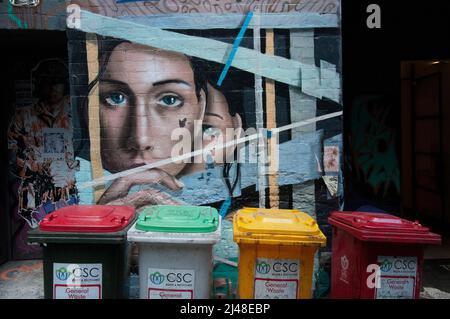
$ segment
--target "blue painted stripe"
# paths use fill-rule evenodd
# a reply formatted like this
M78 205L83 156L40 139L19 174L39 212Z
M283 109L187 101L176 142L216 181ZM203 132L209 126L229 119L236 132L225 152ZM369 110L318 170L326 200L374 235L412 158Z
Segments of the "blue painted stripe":
M251 10L247 15L243 25L233 45L233 48L231 53L223 70L217 83L218 86L221 86L223 81L224 80L231 65L244 35L253 16L253 12Z
M232 201L231 197L228 197L222 204L221 209L220 207L219 215L223 218L227 215L232 202Z

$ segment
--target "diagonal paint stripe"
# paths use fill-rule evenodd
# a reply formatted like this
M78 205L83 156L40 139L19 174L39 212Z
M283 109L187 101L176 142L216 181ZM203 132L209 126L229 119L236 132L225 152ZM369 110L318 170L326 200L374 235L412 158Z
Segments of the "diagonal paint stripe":
M118 19L95 14L88 11L82 10L79 30L89 33L96 33L100 35L124 39L140 44L165 50L173 51L215 62L225 64L230 44L215 40L206 38L190 36ZM240 47L231 65L236 68L300 88L307 94L319 98L326 97L340 104L340 75L326 64L328 70L281 57L267 55L244 47ZM320 85L322 82L331 83L332 87Z
M8 5L7 10L9 18L15 22L18 26L19 28L23 29L27 29L28 27L27 23L22 24L22 22L13 12L13 8L12 3L8 0Z
M207 153L215 149L223 149L259 139L265 133L261 132L249 136L230 141L219 147L213 145L193 152L184 154L173 158L170 158L153 163L128 170L113 174L84 183L77 186L79 190L104 184L108 181L113 180L133 174L139 173L153 168L157 168L162 166L194 157ZM314 123L332 118L342 116L343 112L339 111L314 118L302 121L271 130L272 134L278 134L278 133Z
M231 65L244 35L253 16L253 12L250 11L247 15L243 25L240 30L237 37L234 42L232 51L222 72L217 83L218 86L221 86L223 81L224 80Z

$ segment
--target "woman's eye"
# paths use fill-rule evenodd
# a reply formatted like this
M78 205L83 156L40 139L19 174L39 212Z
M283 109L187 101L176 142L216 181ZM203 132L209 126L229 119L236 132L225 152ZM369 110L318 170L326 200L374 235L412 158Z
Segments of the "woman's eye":
M177 96L173 95L165 95L167 96L163 96L159 101L159 104L164 107L181 107L183 103L183 100Z
M203 134L206 136L213 136L217 137L221 134L221 130L220 129L207 124L203 124Z
M111 106L123 106L127 104L127 98L125 94L118 92L116 93L112 93L108 94L105 98L106 103L110 105Z

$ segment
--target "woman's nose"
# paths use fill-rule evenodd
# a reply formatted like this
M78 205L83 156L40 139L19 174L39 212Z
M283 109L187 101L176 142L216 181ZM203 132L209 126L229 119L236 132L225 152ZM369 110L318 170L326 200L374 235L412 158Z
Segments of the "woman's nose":
M130 136L128 145L132 150L139 151L148 151L153 149L152 143L152 139L150 135L152 121L150 112L144 101L137 103L135 113L131 115L131 120L132 124L130 130Z

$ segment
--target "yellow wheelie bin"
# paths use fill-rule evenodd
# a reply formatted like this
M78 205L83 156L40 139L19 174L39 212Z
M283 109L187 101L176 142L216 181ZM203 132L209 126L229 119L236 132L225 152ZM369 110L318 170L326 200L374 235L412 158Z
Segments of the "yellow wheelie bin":
M312 282L314 259L315 254L318 248L326 245L326 238L319 228L315 220L307 214L296 210L245 208L238 211L233 219L234 240L239 246L238 286L239 298L244 299L307 299L312 297Z

